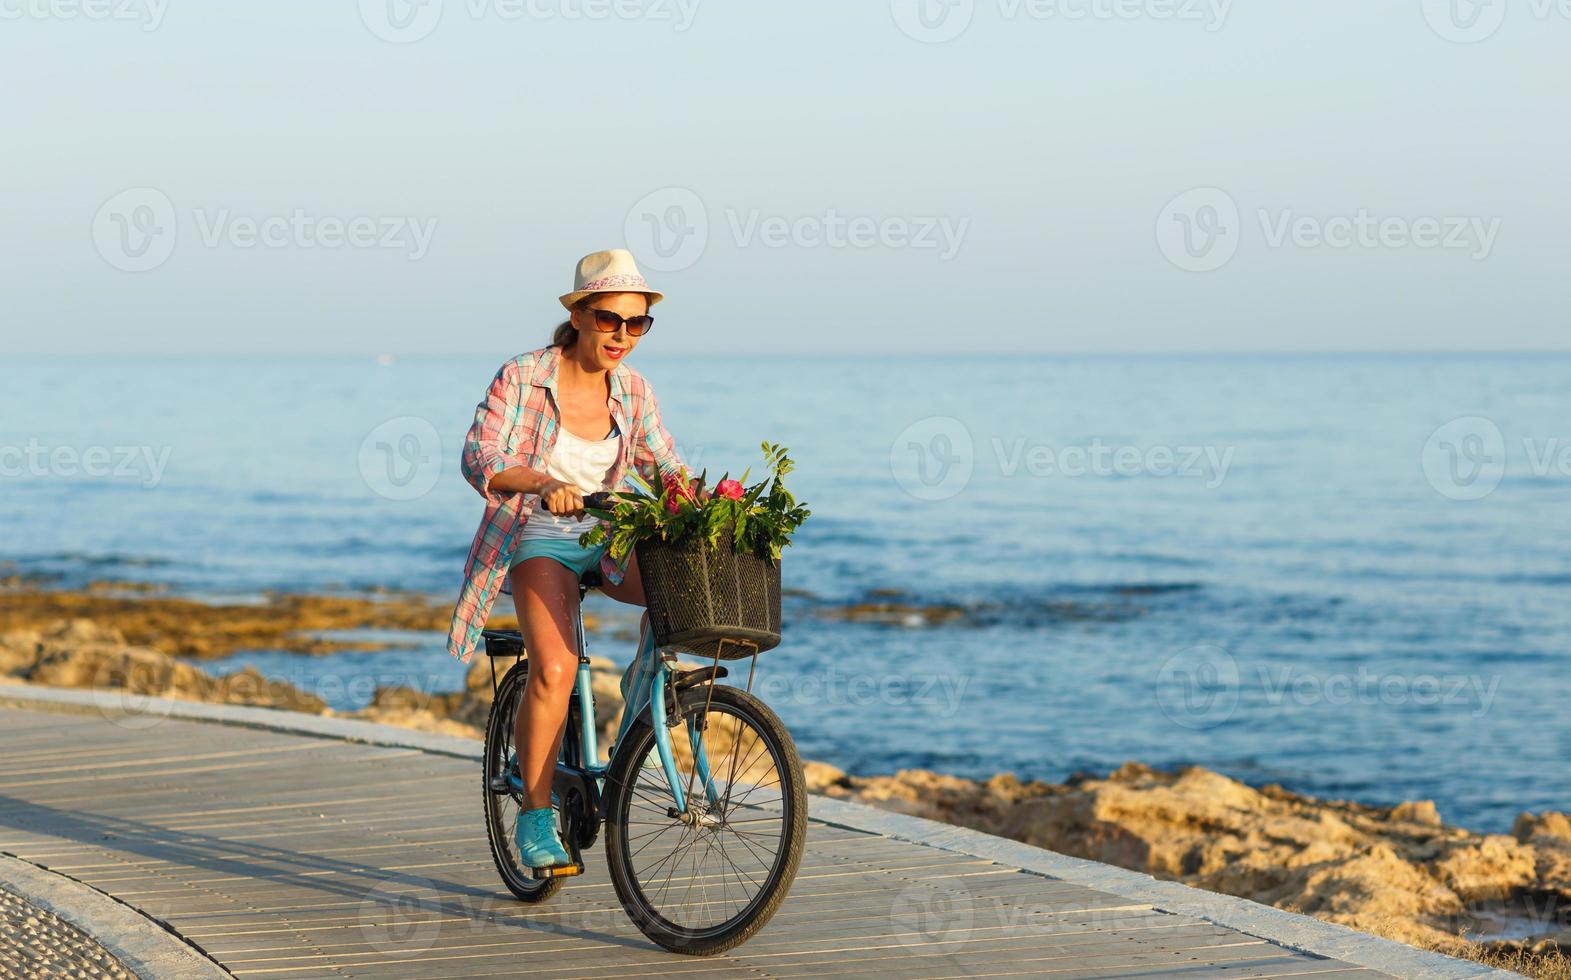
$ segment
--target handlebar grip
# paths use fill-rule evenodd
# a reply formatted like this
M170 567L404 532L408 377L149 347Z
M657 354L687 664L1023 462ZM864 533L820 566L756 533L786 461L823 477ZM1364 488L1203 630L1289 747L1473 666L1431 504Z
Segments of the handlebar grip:
M583 500L586 507L609 509L617 502L617 497L612 493L605 491L598 491L583 496ZM555 513L543 499L540 505L549 513Z

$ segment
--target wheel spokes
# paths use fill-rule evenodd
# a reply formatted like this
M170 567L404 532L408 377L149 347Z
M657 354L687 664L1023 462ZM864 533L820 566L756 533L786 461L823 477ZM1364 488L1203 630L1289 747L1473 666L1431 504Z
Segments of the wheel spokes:
M788 823L781 759L751 720L726 706L712 704L706 719L696 707L684 717L684 732L671 740L679 780L692 790L686 797L689 814L685 820L668 815L675 799L663 767L638 767L628 791L624 849L634 877L651 911L680 928L697 932L721 927L746 910L763 892L780 857ZM707 764L708 787L698 764L700 756Z

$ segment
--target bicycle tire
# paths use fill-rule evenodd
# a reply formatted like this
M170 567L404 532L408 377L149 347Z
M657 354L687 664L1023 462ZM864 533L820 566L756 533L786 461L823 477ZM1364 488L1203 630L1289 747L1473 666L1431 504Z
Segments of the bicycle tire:
M553 897L562 888L563 878L534 879L530 869L518 862L513 841L513 825L523 807L522 799L511 793L499 793L493 789L493 779L503 774L512 750L515 710L527 679L528 660L521 660L508 670L499 685L488 716L485 735L482 772L482 793L488 841L494 862L504 884L513 895L526 903L542 903ZM513 811L509 817L503 800L511 800Z
M607 777L605 834L607 861L613 885L624 910L644 935L665 949L685 955L703 956L720 954L747 941L771 920L793 883L805 844L807 803L805 780L796 747L783 723L761 700L737 688L715 685L709 709L711 717L717 713L742 718L763 743L780 777L781 819L779 846L762 887L734 917L697 929L671 920L651 903L634 863L633 842L648 834L629 835L629 812L635 799L641 797L639 780L645 758L653 749L654 731L646 718L635 724L617 750ZM704 709L710 685L698 685L679 694L679 715L687 724ZM740 728L731 745L741 740ZM695 859L694 879L700 879ZM722 860L729 860L721 843ZM710 905L705 892L703 905Z

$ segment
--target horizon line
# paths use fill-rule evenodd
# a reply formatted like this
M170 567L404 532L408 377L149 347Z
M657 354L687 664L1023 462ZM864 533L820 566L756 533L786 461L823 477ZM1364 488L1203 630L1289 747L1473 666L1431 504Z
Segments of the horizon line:
M1007 351L1007 358L1087 358L1120 357L1171 359L1215 357L1340 358L1397 358L1401 357L1484 358L1568 357L1571 348L1538 348L1330 349L1320 350L1260 348L1174 349L1132 349ZM392 351L263 352L259 351L105 352L85 353L78 351L12 353L13 359L66 360L193 360L242 359L275 360L335 359L397 362L401 360L453 360L497 356L498 350L452 351ZM847 349L803 351L762 350L754 351L666 350L646 351L641 357L652 359L675 357L702 358L793 358L826 359L846 356L914 359L932 357L984 358L995 353L1002 358L1005 352L934 349L899 351ZM505 356L510 357L538 348L526 347Z

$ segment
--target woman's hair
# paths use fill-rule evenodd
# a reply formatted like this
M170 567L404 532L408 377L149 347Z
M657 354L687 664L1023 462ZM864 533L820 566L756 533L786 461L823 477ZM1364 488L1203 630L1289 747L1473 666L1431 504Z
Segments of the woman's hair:
M554 329L551 345L563 348L565 350L569 349L576 343L577 331L573 326L571 320L565 320Z

